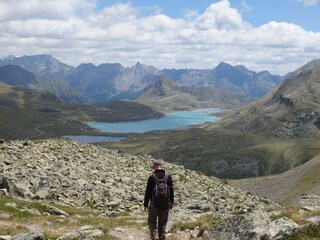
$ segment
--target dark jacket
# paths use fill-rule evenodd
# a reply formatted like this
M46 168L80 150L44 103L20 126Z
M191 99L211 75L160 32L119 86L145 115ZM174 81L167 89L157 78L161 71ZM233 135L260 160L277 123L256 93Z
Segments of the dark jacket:
M144 202L144 206L147 207L149 203L150 200L151 202L152 194L152 193L155 187L155 183L156 184L151 174L148 179L147 185L145 193ZM170 201L173 206L174 200L174 194L172 178L170 174L169 173L167 180L167 186L169 187L170 193ZM158 179L163 179L165 175L165 170L155 170L154 173Z

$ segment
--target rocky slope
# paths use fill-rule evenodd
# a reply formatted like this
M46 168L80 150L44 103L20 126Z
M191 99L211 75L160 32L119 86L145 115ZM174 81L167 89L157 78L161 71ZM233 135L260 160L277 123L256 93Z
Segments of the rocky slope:
M55 140L23 141L7 142L1 141L0 146L0 188L2 192L7 192L12 196L40 201L44 203L54 203L58 206L70 206L75 208L94 209L102 213L96 221L105 221L100 218L129 214L133 216L141 216L143 197L146 181L151 171L150 166L152 158L146 155L133 156L120 151L106 149L87 144L81 144L60 139ZM204 232L194 229L190 232L173 230L171 235L181 239L188 239L192 237L202 239L214 239L218 236L225 236L234 239L241 239L250 236L246 239L260 239L260 237L272 237L290 234L300 226L288 219L278 217L275 223L270 217L276 215L274 211L282 209L279 205L265 198L252 195L230 186L213 177L207 177L199 173L165 162L165 169L172 174L175 190L175 205L171 214L169 228L180 222L191 222L202 216L212 215L219 223L209 228ZM41 211L62 215L69 219L69 215L60 210L46 206ZM112 233L120 236L119 229ZM8 223L0 220L0 225ZM72 220L74 224L79 220ZM2 225L2 229L7 225ZM70 239L65 237L60 239ZM185 238L181 236L190 236Z
M306 138L318 135L319 131L320 121L319 111L320 107L320 85L319 81L320 73L320 62L315 60L298 69L288 78L277 89L258 101L247 106L239 111L233 112L229 116L225 118L225 125L230 128L234 128L241 131L256 133L261 132L267 135L273 135L281 137Z
M103 210L109 214L124 211L135 212L141 209L146 180L151 172L151 158L147 156L137 156L129 155L120 151L106 149L87 144L81 144L64 140L41 140L33 142L2 142L0 155L1 177L0 188L7 188L10 194L24 198L48 200L58 203L78 207L91 207ZM215 178L210 178L193 171L169 164L164 165L175 181L177 210L184 213L213 211L219 213L228 213L252 206L261 207L268 207L259 199L224 184Z
M229 92L224 92L220 90L216 89L212 87L181 87L177 86L175 82L165 77L159 77L159 79L153 84L144 89L143 92L135 101L151 106L156 109L163 109L162 111L168 112L186 110L190 110L198 108L227 107L233 107L246 104L253 99L245 95Z

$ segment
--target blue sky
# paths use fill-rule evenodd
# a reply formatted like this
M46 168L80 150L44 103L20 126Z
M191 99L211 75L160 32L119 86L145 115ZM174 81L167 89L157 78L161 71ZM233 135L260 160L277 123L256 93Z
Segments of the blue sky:
M163 0L159 1L145 0L134 0L130 1L112 0L25 0L22 5L21 0L0 0L0 57L42 54L49 54L61 61L73 66L90 62L96 65L104 63L120 63L125 66L131 66L138 62L160 68L189 68L212 69L222 61L235 65L242 65L253 71L262 71L267 70L274 74L284 75L315 59L320 59L320 0L217 0L213 1L203 0Z

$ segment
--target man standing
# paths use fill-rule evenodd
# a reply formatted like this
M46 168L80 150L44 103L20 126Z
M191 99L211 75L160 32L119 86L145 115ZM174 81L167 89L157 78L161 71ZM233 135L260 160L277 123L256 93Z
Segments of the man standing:
M151 238L152 240L156 240L156 234L157 228L158 232L159 240L164 240L166 232L166 227L168 219L169 211L172 207L174 202L174 195L172 178L170 174L166 173L160 160L155 160L152 166L154 170L153 175L149 176L145 193L144 204L145 211L148 211L148 222ZM157 220L158 221L158 229L157 227Z

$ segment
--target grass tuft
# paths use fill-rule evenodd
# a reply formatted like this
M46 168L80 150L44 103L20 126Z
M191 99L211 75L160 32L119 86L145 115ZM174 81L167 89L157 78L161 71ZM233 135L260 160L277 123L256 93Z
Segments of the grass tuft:
M288 236L288 240L319 240L320 238L320 224L312 224L307 226L302 228L302 229L298 231L289 237Z
M29 232L29 229L24 226L23 226L16 224L11 224L13 225L3 227L3 225L0 229L0 235L13 235L18 233Z

